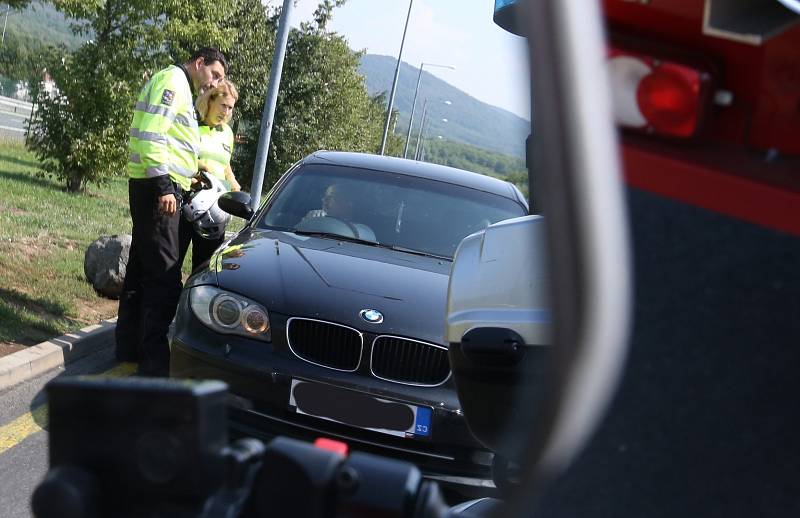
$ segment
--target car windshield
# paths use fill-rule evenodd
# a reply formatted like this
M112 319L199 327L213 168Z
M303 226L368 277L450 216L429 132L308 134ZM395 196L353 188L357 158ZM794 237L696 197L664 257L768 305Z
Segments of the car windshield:
M259 222L259 227L302 233L331 235L373 243L392 248L450 258L463 238L496 222L525 215L527 210L514 200L487 192L450 183L402 174L329 165L309 165L300 167L270 201L268 209Z

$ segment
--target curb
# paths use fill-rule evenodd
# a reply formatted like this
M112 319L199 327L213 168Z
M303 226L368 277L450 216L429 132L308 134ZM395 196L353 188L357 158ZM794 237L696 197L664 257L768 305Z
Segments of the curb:
M113 336L116 325L116 318L101 321L101 323L83 328L78 331L63 335L0 358L0 391L28 380L48 371L68 364L86 356L102 348L109 343L109 339L113 344Z

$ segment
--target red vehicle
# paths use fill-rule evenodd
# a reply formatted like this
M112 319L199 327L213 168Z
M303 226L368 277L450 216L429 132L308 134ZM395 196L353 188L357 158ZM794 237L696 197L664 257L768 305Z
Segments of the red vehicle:
M797 372L800 305L800 159L800 16L777 1L665 0L638 1L604 0L614 114L621 129L620 150L626 183L633 258L634 304L629 356L616 397L584 453L554 485L541 504L545 516L785 516L797 514L798 468L785 460L800 456L796 396L800 390Z
M800 468L791 460L800 457L800 420L797 415L800 315L800 42L800 13L800 3L793 0L603 0L607 39L606 52L625 179L633 265L633 325L627 362L614 399L586 447L538 500L537 516L726 516L793 516L799 512ZM533 139L556 141L587 120L578 118L588 96L579 88L570 88L569 79L580 76L573 53L581 14L576 1L561 10L552 3L531 1L529 41L534 64L534 99L534 131ZM515 31L512 13L515 1L497 0L496 23ZM581 169L569 161L574 145L557 156L564 168ZM551 62L543 58L552 48L560 52ZM559 94L577 107L557 103Z
M709 0L658 0L646 1L607 0L603 1L611 44L608 54L615 100L615 114L623 129L623 160L628 185L739 219L798 235L800 224L800 17L777 1L728 2Z
M626 179L629 186L795 235L800 234L800 50L800 16L783 4L800 6L795 0L602 0L609 42L607 53L616 120L622 129L622 151ZM524 0L495 0L495 22L518 35L525 35L517 8Z

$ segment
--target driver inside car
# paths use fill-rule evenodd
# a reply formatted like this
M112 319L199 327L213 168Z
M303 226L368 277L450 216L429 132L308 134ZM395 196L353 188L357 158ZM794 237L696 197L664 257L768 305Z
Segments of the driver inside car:
M333 218L341 221L348 225L354 237L365 240L377 242L376 236L372 230L364 224L356 223L352 221L354 214L354 198L351 193L334 183L327 187L321 199L321 209L310 210L296 226L303 229L304 225L317 218Z
M351 219L353 212L353 201L346 191L338 187L337 184L331 184L326 190L321 200L322 204L322 208L309 211L304 218L332 217L346 221Z

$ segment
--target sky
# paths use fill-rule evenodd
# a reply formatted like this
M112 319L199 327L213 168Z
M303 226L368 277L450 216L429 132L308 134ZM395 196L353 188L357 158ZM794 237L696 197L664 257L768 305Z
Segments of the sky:
M455 66L455 70L426 66L424 70L433 74L482 101L508 110L530 120L530 111L527 60L525 40L498 27L492 20L494 0L414 0L402 60L418 68L422 62ZM409 4L409 0L348 0L345 5L335 10L328 28L344 36L354 50L365 50L369 53L396 56L399 52ZM291 22L294 27L311 18L319 0L299 0L292 14ZM269 0L270 5L282 4L282 0ZM392 88L388 83L386 92Z

